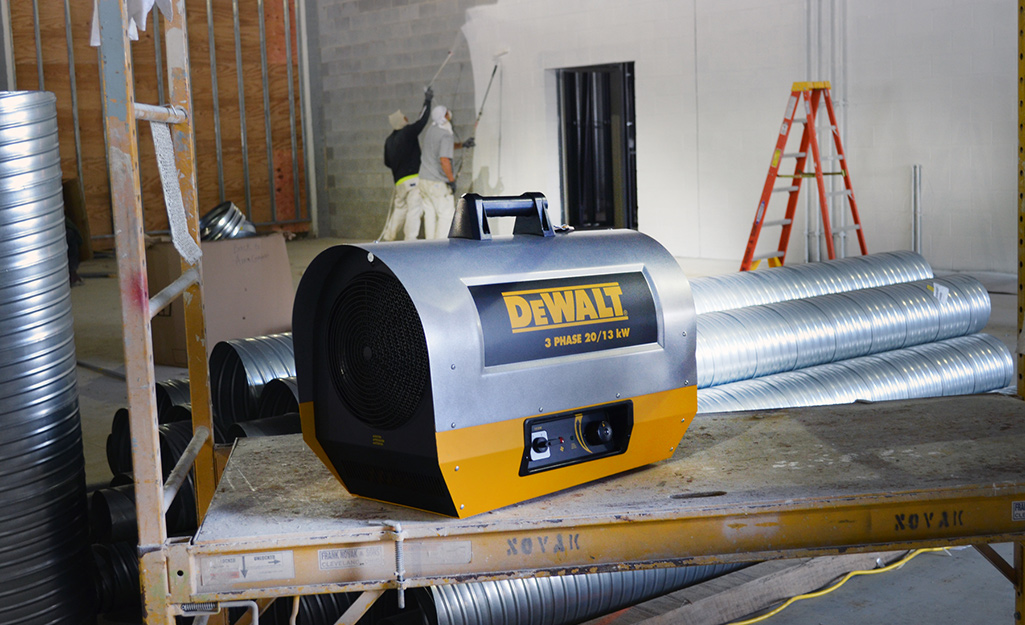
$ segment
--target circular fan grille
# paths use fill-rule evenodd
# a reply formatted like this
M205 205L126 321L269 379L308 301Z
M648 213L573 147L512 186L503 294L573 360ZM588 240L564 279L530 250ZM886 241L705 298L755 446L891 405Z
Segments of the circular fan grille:
M366 272L353 278L340 294L333 307L329 331L329 345L330 361L335 388L355 417L369 426L384 429L394 429L406 423L412 418L429 382L429 363L424 331L414 304L399 280L390 275L376 272Z

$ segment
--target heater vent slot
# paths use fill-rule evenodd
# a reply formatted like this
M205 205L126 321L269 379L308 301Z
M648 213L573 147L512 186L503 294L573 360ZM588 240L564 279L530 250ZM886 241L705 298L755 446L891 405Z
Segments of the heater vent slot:
M417 311L405 288L394 276L379 272L365 272L355 276L339 295L332 309L328 340L329 357L335 389L353 415L368 426L386 430L398 428L412 419L429 385L429 361L425 334Z

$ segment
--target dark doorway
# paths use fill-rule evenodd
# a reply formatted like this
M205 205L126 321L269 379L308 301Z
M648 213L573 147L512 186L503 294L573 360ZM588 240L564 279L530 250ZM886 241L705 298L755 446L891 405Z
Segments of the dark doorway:
M634 112L634 63L628 63L560 69L558 74L562 148L562 176L567 220L574 228L637 228L635 119Z

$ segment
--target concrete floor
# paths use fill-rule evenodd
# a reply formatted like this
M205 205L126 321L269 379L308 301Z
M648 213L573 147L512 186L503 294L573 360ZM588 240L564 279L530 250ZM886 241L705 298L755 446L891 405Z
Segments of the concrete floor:
M856 578L839 590L823 598L799 602L771 619L770 623L800 625L843 623L850 625L905 622L962 623L1013 623L1013 587L972 549L954 551L950 556L925 554L893 573ZM88 484L104 485L112 478L106 462L105 444L115 410L128 404L123 377L124 367L118 287L115 260L109 257L84 262L80 269L86 283L71 290L75 323L80 399ZM1013 351L1017 337L1015 277L1004 274L976 274L991 291L993 310L986 332L1005 342ZM322 249L344 242L336 239L304 239L287 243L294 283L297 287L303 270ZM735 262L679 259L689 277L735 271ZM187 376L185 369L156 366L157 380ZM1001 545L998 549L1009 558L1010 545Z

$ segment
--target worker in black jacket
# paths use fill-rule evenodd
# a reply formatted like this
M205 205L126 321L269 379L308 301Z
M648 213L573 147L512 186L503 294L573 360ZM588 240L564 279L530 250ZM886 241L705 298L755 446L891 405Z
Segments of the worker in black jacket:
M395 185L391 210L381 238L386 241L396 241L399 229L403 230L405 240L412 240L418 237L423 210L417 188L421 156L419 136L428 122L433 92L429 87L425 93L425 98L419 119L410 124L408 118L398 109L388 117L393 131L385 141L384 150L384 162L392 171Z

